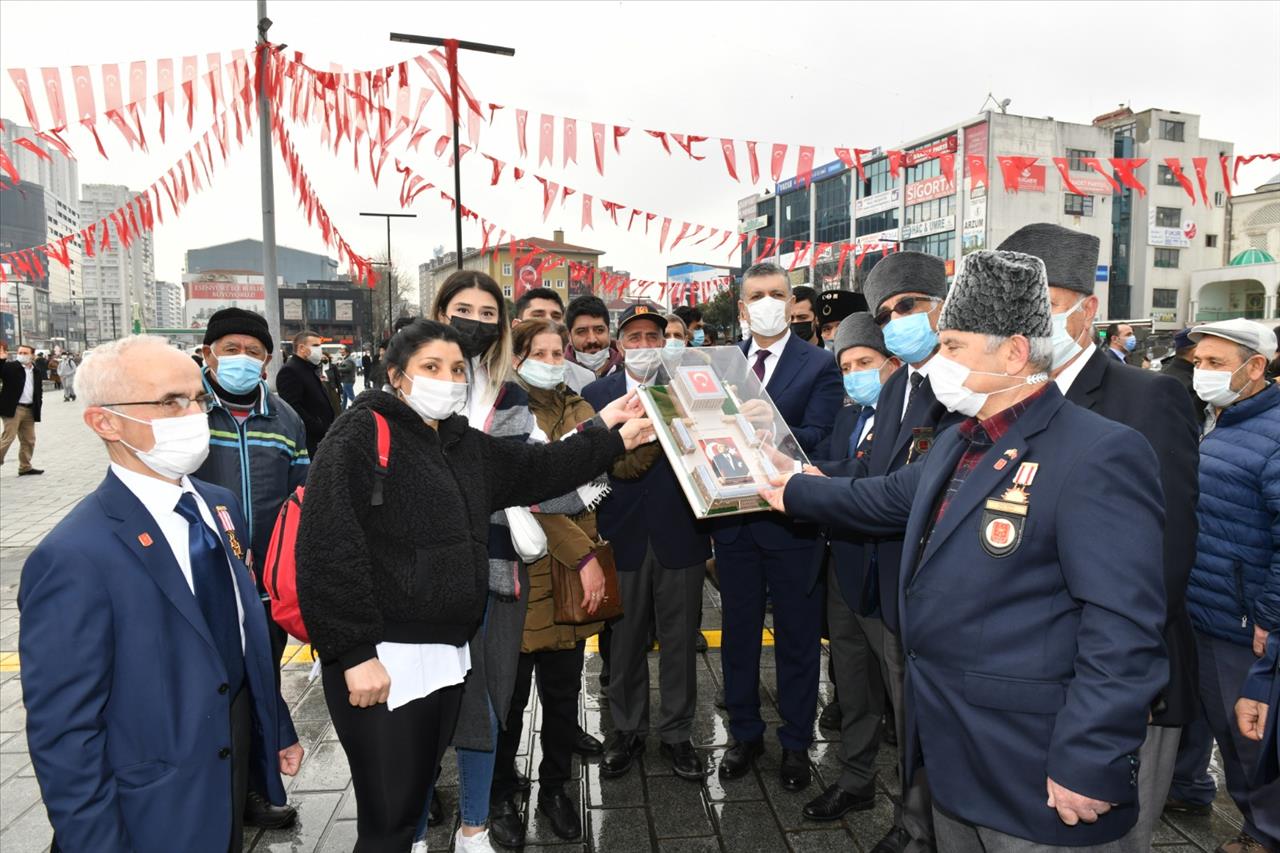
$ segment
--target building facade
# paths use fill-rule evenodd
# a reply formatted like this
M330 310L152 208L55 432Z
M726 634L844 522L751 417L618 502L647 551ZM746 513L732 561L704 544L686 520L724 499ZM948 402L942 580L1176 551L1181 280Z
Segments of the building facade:
M189 250L185 253L184 272L192 274L215 270L243 270L262 275L263 253L262 243L258 240L246 239ZM344 280L345 276L339 275L337 261L322 255L277 245L276 257L277 277L287 283L298 284L313 280L322 281Z
M166 329L178 328L184 326L183 303L183 288L181 284L175 282L155 281L155 327Z
M127 249L119 240L113 240L109 248L100 248L84 259L84 306L90 345L131 333L136 328L157 327L153 233L145 230L136 235ZM123 185L87 184L82 187L80 202L80 227L97 222L127 204L138 194Z
M732 267L693 262L683 262L669 265L666 269L666 281L690 286L682 292L669 290L664 294L654 294L659 297L653 301L664 302L665 307L671 308L681 304L695 305L714 297L714 293L703 293L696 285L733 276L735 271Z
M325 344L333 343L350 347L352 351L372 350L373 337L371 327L372 290L346 281L313 281L283 287L279 289L281 326L280 341L289 341L297 334L305 330L315 331Z
M1279 173L1253 191L1227 200L1227 262L1192 272L1191 314L1193 321L1211 321L1241 317L1260 320L1273 325L1280 317L1280 178Z

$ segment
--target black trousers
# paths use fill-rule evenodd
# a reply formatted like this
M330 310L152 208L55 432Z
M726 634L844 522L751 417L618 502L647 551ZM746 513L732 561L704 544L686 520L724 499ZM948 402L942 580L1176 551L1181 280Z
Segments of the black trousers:
M548 792L563 787L571 775L574 743L578 724L578 706L584 658L584 644L580 642L574 649L521 653L512 700L505 727L499 734L491 800L498 802L515 795L514 772L515 759L522 737L523 712L529 701L533 677L536 671L539 698L542 704L541 729L542 758L538 771L541 792Z
M366 709L351 706L343 668L335 663L321 668L326 703L333 725L349 762L357 806L357 842L352 853L404 853L410 849L430 785L435 778L444 753L453 736L462 696L461 685L444 688L390 712L384 703Z
M269 601L262 601L266 617L269 641L274 668L275 684L278 692L281 686L280 663L289 635L273 621L271 614L271 605ZM254 792L267 799L266 780L257 772L250 775L248 790ZM292 744L280 744L282 749Z

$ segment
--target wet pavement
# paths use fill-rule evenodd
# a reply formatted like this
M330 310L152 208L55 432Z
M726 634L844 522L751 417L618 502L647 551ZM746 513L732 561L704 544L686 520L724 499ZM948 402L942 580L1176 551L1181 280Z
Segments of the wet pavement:
M713 771L702 784L677 778L659 754L657 736L650 737L644 758L623 778L602 779L597 759L575 760L574 780L565 790L581 809L584 834L580 841L563 842L536 811L540 713L535 694L527 710L518 768L534 780L533 789L520 800L528 828L526 851L572 851L691 853L869 851L888 829L893 816L889 789L896 781L892 749L884 747L879 754L880 775L875 807L830 824L803 819L801 807L838 776L838 743L815 725L815 743L810 752L816 771L814 783L798 794L782 790L776 775L781 752L771 732L757 769L740 780L721 782L713 769L729 739L727 713L715 705L721 682L719 652L714 648L699 656L698 705L693 738ZM0 852L40 853L49 849L51 833L27 751L17 654L18 624L16 597L22 561L50 528L101 481L106 465L105 452L79 420L80 406L47 395L44 422L39 425L34 465L47 469L44 476L16 478L16 458L0 468ZM337 853L351 850L356 837L355 806L346 759L330 725L319 679L312 680L306 650L289 649L282 675L282 688L307 753L298 776L288 782L290 800L299 810L299 822L288 830L245 832L245 849L259 853ZM1216 755L1211 771L1219 783L1219 796L1209 817L1163 819L1154 844L1160 851L1210 851L1239 830L1241 816L1226 796ZM603 740L611 726L608 704L599 687L600 658L588 653L580 713L585 729ZM443 767L438 789L447 814L446 824L429 832L430 850L448 851L457 825L457 772L451 750ZM765 722L778 723L772 647L762 654L761 701ZM704 594L704 627L715 646L720 622L719 597L709 583ZM824 706L833 695L824 664L819 700ZM656 686L658 655L650 654L651 684Z

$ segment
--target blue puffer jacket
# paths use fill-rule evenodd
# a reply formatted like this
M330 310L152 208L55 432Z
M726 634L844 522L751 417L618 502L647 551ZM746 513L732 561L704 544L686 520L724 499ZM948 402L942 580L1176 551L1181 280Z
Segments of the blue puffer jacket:
M1187 597L1189 612L1197 631L1241 645L1252 645L1255 624L1267 630L1280 629L1280 385L1273 383L1257 395L1224 409L1215 427L1200 444L1198 533L1196 563L1190 576Z

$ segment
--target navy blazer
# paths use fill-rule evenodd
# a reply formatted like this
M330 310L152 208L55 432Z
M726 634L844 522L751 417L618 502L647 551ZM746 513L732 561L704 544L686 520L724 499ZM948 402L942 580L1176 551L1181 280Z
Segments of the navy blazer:
M1165 609L1161 546L1164 515L1157 463L1149 444L1137 432L1068 403L1051 384L981 459L934 526L935 509L968 445L957 429L946 432L923 460L886 477L852 480L794 476L784 492L789 513L822 521L841 520L874 535L905 532L902 581L898 593L906 658L907 776L927 761L931 793L942 807L966 821L1043 844L1073 846L1106 844L1127 834L1137 820L1137 754L1145 739L1149 706L1167 682L1168 666L1161 632ZM1014 549L996 557L982 537L993 519L987 500L1002 498L1025 462L1039 463ZM1046 803L1046 776L1075 792L1119 805L1095 823L1068 827ZM1105 502L1097 499L1097 483L1112 483ZM1117 548L1121 548L1125 571L1115 571Z
M651 544L659 562L667 568L683 568L704 563L711 557L710 540L705 524L696 519L665 455L660 453L652 467L637 480L622 480L610 476L611 491L597 511L597 523L600 534L612 544L618 571L634 571L640 568ZM626 372L618 371L591 383L583 389L582 397L598 411L627 393Z
M872 544L866 536L846 529L827 527L821 533L820 547L815 555L815 583L820 577L821 570L829 555L843 600L852 611L865 615L879 615L880 607L876 585L878 581L868 569L872 564L866 558L866 551ZM865 409L857 405L850 405L841 409L836 418L832 433L814 449L811 461L821 470L853 461L850 451L850 441ZM828 595L835 593L829 589Z
M770 398L804 451L809 454L829 435L845 398L841 372L830 352L812 345L791 334L765 388ZM813 525L803 524L772 513L756 513L723 518L712 523L713 537L717 545L733 545L745 533L754 545L765 550L778 551L813 547L817 531ZM745 355L751 346L750 340L737 343ZM801 579L808 589L813 585L813 577Z
M27 713L26 730L31 757L58 846L63 850L113 853L226 852L232 826L230 736L230 695L220 689L228 676L196 600L151 513L112 472L52 530L24 563L19 591L21 680ZM233 566L244 615L245 667L253 718L251 774L266 779L269 800L285 803L277 752L299 740L276 684L264 612L247 568L233 553L225 532L219 532ZM248 543L238 501L231 491L193 479L192 484L210 508L227 507L244 548Z
M1280 780L1280 678L1280 631L1272 631L1269 635L1264 656L1253 665L1241 690L1242 696L1268 705L1268 714L1259 753L1259 761L1255 771L1254 783L1260 787Z
M927 376L919 387L915 406L902 415L909 386L908 367L903 364L885 383L877 403L877 415L870 454L859 460L849 459L817 466L830 477L884 476L924 457L920 454L911 454L915 429L931 429L935 440L947 429L961 422L964 416L950 412L936 400ZM896 597L903 551L903 540L896 535L869 541L865 548L863 574L876 573L881 616L887 628L895 634L899 633L899 617Z
M1165 500L1166 522L1162 547L1167 603L1164 636L1169 655L1170 683L1152 710L1154 724L1181 726L1192 722L1199 714L1199 682L1195 641L1186 604L1188 580L1196 558L1199 454L1198 429L1187 392L1175 378L1133 367L1095 350L1065 395L1069 401L1137 430L1149 442L1159 462L1159 474ZM1108 498L1106 487L1097 492L1104 505Z

